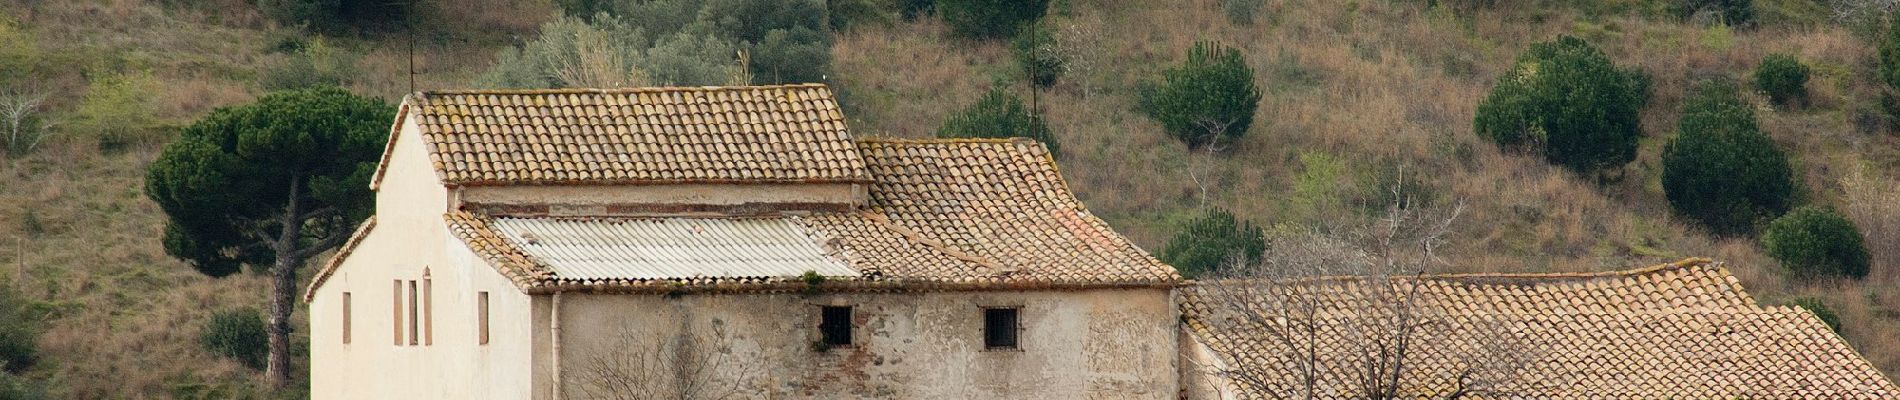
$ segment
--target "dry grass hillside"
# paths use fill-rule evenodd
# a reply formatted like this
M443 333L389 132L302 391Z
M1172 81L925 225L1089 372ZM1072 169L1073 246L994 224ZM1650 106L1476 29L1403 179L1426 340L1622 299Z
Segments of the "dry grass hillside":
M1205 202L1278 229L1325 229L1366 220L1381 188L1403 181L1427 202L1464 204L1449 271L1579 271L1617 269L1703 255L1727 261L1753 292L1767 303L1819 296L1842 315L1844 335L1888 373L1900 372L1900 295L1884 290L1900 282L1900 138L1880 124L1871 45L1819 12L1762 0L1763 24L1741 30L1658 17L1649 12L1501 6L1455 10L1399 1L1266 1L1251 23L1231 23L1218 0L1164 1L1056 0L1049 19L1072 66L1056 87L1037 96L1063 146L1063 173L1090 208L1148 249L1158 249L1178 224ZM265 81L294 60L280 45L313 41L296 30L273 26L244 0L191 3L153 0L0 1L0 41L14 34L52 67L30 72L54 110L80 110L113 97L104 82L119 82L133 94L104 112L60 111L60 135L32 155L0 159L0 276L52 313L40 345L45 360L26 375L52 382L61 398L217 398L262 396L256 372L206 353L196 344L197 329L213 310L263 305L265 281L249 274L213 281L165 255L158 242L164 216L142 195L143 169L173 128L216 107L242 103L267 91ZM1793 158L1805 182L1807 200L1856 214L1879 261L1865 281L1800 282L1788 277L1748 239L1715 239L1671 216L1659 182L1661 148L1673 130L1682 92L1693 75L1722 74L1741 77L1768 52L1794 53L1817 70L1806 107L1776 108L1755 97L1763 127ZM1586 38L1622 65L1639 67L1654 77L1653 100L1643 112L1645 144L1619 179L1598 185L1531 157L1500 152L1471 133L1475 105L1522 48L1562 33ZM928 137L943 118L999 82L1017 82L1004 45L949 39L941 23L927 20L855 27L836 36L832 77L859 135ZM1242 49L1265 94L1253 131L1224 155L1193 155L1134 108L1137 83L1178 62L1195 40L1217 40ZM415 35L418 88L466 87L496 52L554 15L549 5L488 0L440 1L425 18L437 21ZM341 84L395 102L408 88L408 40L373 37L322 39L353 72ZM134 123L129 140L97 127ZM1188 168L1206 169L1205 189L1189 180Z

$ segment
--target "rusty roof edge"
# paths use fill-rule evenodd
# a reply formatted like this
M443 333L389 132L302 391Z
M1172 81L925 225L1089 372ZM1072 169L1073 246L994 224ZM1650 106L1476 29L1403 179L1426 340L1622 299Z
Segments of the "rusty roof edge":
M413 99L409 96L405 96L399 106L396 118L386 139L385 147L369 185L369 189L373 192L379 191L381 183L389 167L389 163L393 155L397 141L403 126L408 118ZM432 167L436 172L439 181L443 175L442 169ZM423 141L427 143L426 134Z
M798 276L751 282L692 283L673 280L585 282L555 280L547 281L525 289L530 296L563 293L621 294L754 294L822 292L934 292L1012 290L1081 290L1104 289L1173 289L1177 285L1171 281L1149 281L1137 280L1102 282L993 281L916 279L844 280L829 280L816 284L804 282Z
M1588 272L1518 273L1462 273L1428 274L1417 276L1393 276L1388 278L1403 280L1424 280L1481 281L1487 279L1539 281L1529 283L1564 283L1588 279L1638 276L1693 267L1708 267L1717 274L1726 278L1734 277L1727 270L1725 264L1705 257L1690 257L1679 261L1623 270ZM1288 281L1301 282L1353 281L1365 278L1364 276L1336 275L1295 278ZM1206 281L1218 281L1223 279L1210 280L1184 280L1182 286L1197 286ZM1736 290L1742 290L1738 282L1723 282L1737 285ZM1259 278L1234 278L1238 280L1251 280Z
M779 89L828 89L829 85L822 83L796 83L790 84L724 86L666 86L603 88L554 88L532 89L446 89L419 91L410 94L417 97L457 95L531 95L554 94L606 94L639 93L691 92L772 90Z
M313 277L311 282L306 288L303 298L304 302L309 303L314 297L316 292L340 266L341 264L366 237L376 224L376 217L372 215L359 225L347 240Z

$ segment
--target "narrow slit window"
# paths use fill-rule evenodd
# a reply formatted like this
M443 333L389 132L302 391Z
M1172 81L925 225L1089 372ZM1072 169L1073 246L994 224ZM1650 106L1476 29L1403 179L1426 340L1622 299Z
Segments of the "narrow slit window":
M490 336L489 325L489 292L484 291L478 293L478 299L477 304L478 310L478 326L479 344L484 345L488 344Z
M341 322L342 344L349 344L351 341L352 322L351 317L352 298L350 292L343 292L341 302Z
M852 344L852 308L848 306L822 306L821 311L821 321L819 325L823 343L827 346L848 346Z
M402 280L394 280L392 292L392 325L393 329L394 345L399 346L403 345L403 322L402 299L403 290Z
M414 346L418 344L418 330L419 326L418 322L417 313L418 309L417 300L418 295L417 290L417 282L410 279L409 284L408 309L409 313L408 326L408 344Z
M985 325L984 340L986 349L993 350L1011 350L1018 349L1019 317L1018 308L984 308Z
M422 319L423 327L423 344L433 346L433 308L432 301L433 297L432 286L432 279L430 275L429 269L425 268L423 275L422 291L423 301L423 315Z

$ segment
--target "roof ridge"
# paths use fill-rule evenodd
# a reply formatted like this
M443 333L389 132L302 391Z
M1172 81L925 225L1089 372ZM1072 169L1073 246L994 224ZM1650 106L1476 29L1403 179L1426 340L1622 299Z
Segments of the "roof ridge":
M1034 139L1023 137L991 138L902 138L880 137L859 137L853 139L859 143L876 144L1026 144L1035 143Z
M793 84L718 86L651 86L608 88L551 88L529 89L448 89L428 90L413 92L409 96L424 97L435 95L527 95L550 94L605 94L671 92L702 92L752 90L829 88L825 83L797 83Z
M1550 279L1576 279L1639 276L1694 267L1711 267L1720 271L1727 276L1724 264L1705 257L1690 257L1679 261L1638 268L1611 271L1530 273L1516 272L1426 274L1412 276L1390 276L1389 279L1415 280L1503 279L1520 279L1527 280ZM1294 278L1291 281L1321 282L1332 281L1349 281L1362 279L1366 276L1346 275L1318 276ZM1198 285L1199 281L1184 282L1189 286ZM1238 278L1242 280L1256 279L1260 278Z

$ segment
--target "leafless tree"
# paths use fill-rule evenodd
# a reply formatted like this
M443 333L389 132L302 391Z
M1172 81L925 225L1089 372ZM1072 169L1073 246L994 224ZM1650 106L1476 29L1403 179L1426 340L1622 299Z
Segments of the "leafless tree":
M577 389L586 399L626 400L647 399L709 400L748 398L745 390L759 374L756 364L740 359L733 351L723 325L715 323L710 330L693 329L689 320L682 316L678 324L681 330L670 338L622 329L611 350L586 357L577 371ZM709 338L699 335L710 332Z
M50 136L50 123L40 115L46 96L32 93L9 93L0 95L0 140L4 140L4 150L9 155L21 155L32 151L45 139Z
M1503 395L1521 381L1524 367L1539 358L1527 340L1481 314L1454 312L1422 290L1424 276L1443 264L1439 255L1448 233L1462 210L1462 204L1434 210L1419 210L1395 201L1376 224L1343 234L1300 233L1275 235L1259 263L1232 263L1193 288L1207 317L1200 321L1221 332L1242 332L1253 342L1227 344L1245 347L1258 357L1202 368L1213 377L1231 383L1248 396L1282 399L1353 398L1365 399L1490 397ZM1429 359L1439 376L1426 377L1416 370L1422 359ZM1450 381L1424 388L1419 380Z

